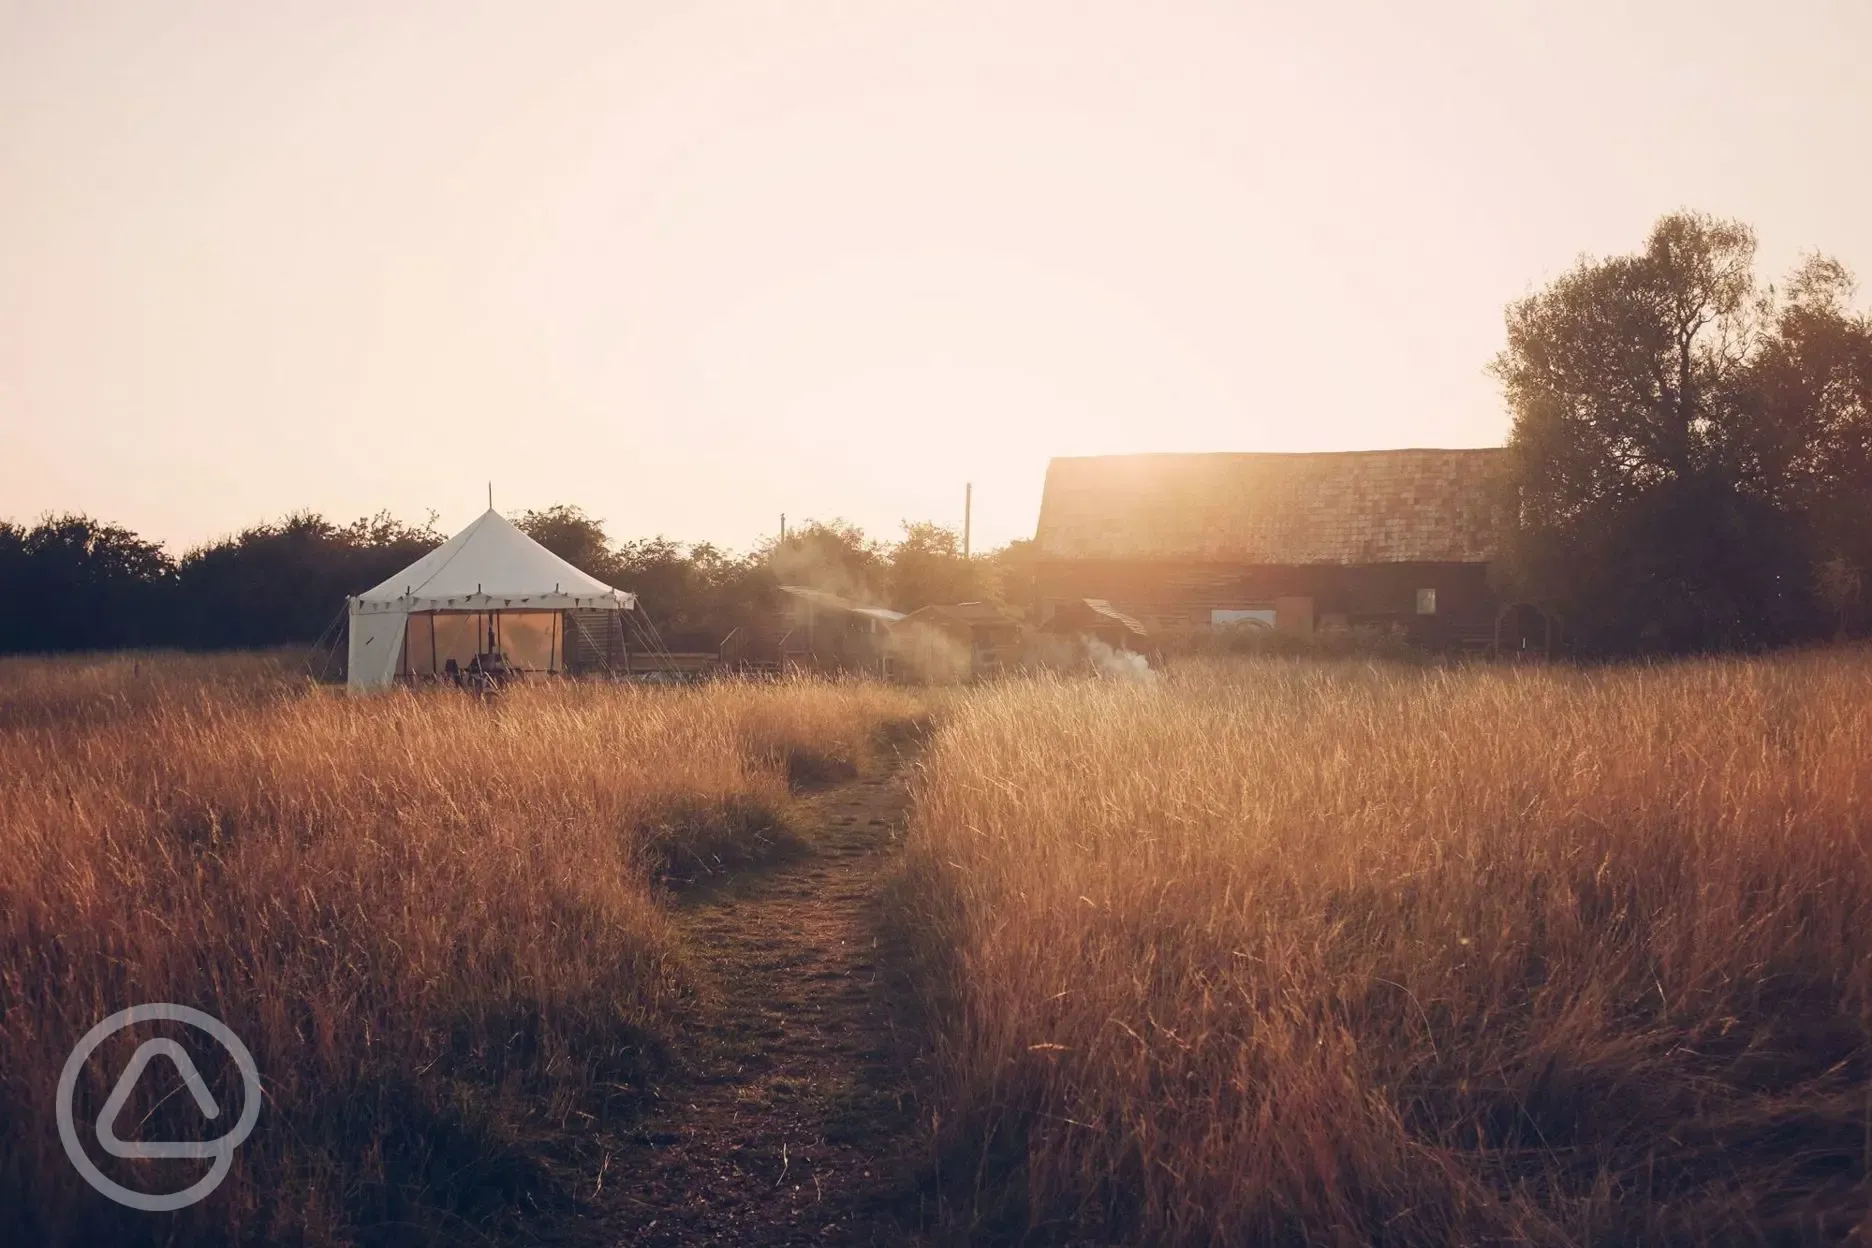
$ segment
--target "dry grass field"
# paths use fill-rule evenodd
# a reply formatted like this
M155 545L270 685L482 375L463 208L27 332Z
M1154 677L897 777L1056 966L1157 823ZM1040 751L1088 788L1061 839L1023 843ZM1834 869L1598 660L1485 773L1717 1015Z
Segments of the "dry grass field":
M846 1138L880 1098L923 1107L939 1229L958 1242L1528 1244L1836 1242L1866 1235L1872 918L1872 654L1848 653L1623 669L1439 668L1354 660L1192 660L1141 683L1038 677L929 698L861 683L521 689L488 704L447 693L354 699L308 685L278 656L0 663L0 1243L563 1243L656 1242L847 1242L810 1228L833 1183L877 1184L886 1141ZM221 1191L177 1215L126 1212L86 1189L58 1147L50 1094L74 1036L127 1003L169 1000L209 1010L245 1039L265 1077L266 1110ZM930 1062L926 1086L889 1088L875 1054L858 1070L904 983L920 987ZM910 836L898 861L879 733L934 708L939 726L912 770ZM200 1136L193 1106L139 1088L140 1138ZM184 1187L202 1163L107 1161L107 1171L147 1191ZM95 1117L132 1037L87 1065L79 1117ZM712 1083L674 1075L707 1036ZM839 829L823 855L788 856L830 818ZM875 778L814 799L797 792L871 770ZM209 1070L222 1105L240 1101L232 1071ZM887 878L878 945L864 917ZM846 1199L842 1235L871 1216Z
M1184 666L1154 684L1010 683L958 704L924 759L900 902L921 956L936 1041L944 1179L973 1235L1168 1244L1829 1243L1867 1233L1868 976L1872 971L1872 657L1864 653L1619 670L1407 669L1348 662Z
M488 705L450 693L354 699L308 686L275 660L138 658L86 663L0 662L0 1188L0 1242L28 1244L254 1242L474 1242L550 1209L553 1169L566 1126L627 1119L666 1052L689 991L689 971L654 882L660 874L693 875L768 852L791 836L789 783L862 768L880 727L919 712L908 695L880 687L804 683L665 691L583 687L515 691ZM210 1200L175 1215L127 1212L87 1190L58 1147L51 1094L74 1038L110 1012L140 1001L182 1002L219 1016L245 1040L265 1078L266 1108L229 1181ZM201 1173L201 1162L115 1162L114 1177L147 1190L177 1190ZM88 1065L79 1118L95 1117L131 1041ZM188 1099L131 1102L149 1117L140 1138L191 1137L188 1129L159 1130ZM240 1104L237 1078L207 1071L222 1106Z

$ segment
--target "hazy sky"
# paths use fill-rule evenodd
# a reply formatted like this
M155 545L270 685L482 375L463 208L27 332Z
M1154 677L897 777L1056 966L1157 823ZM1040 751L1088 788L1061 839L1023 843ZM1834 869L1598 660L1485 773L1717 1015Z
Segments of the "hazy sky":
M181 547L301 507L345 520L380 508L458 528L480 510L489 476L503 511L576 501L626 537L658 533L743 547L789 518L843 516L890 535L902 518L959 521L964 481L975 482L978 544L1031 535L1048 456L1148 450L1294 450L1499 443L1506 423L1486 365L1501 343L1503 307L1587 253L1632 250L1658 215L1685 205L1752 221L1775 274L1820 247L1872 279L1872 3L1605 0L1285 3L1128 3L415 3L0 0L0 518L83 509Z

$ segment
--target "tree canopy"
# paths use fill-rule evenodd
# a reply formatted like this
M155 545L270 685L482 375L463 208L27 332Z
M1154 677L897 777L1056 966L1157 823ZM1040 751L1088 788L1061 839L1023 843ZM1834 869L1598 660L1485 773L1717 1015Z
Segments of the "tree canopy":
M515 526L548 550L587 574L609 583L617 572L616 559L602 521L589 516L578 506L558 505L542 510L528 510L514 521Z
M31 529L0 521L0 652L112 648L148 644L168 632L166 613L176 568L162 549L122 527L72 513L46 517Z
M1680 212L1660 219L1640 253L1587 261L1507 311L1507 345L1493 365L1510 406L1514 522L1506 572L1522 590L1558 606L1578 642L1598 651L1677 651L1793 642L1862 616L1855 579L1872 557L1872 321L1851 308L1852 278L1836 260L1810 256L1782 289L1757 281L1755 234L1740 223Z

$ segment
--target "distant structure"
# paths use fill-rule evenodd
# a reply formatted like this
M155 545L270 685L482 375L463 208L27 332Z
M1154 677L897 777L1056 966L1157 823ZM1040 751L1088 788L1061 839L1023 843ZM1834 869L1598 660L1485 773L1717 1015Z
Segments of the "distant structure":
M640 613L636 596L602 583L556 556L491 508L461 532L377 586L348 599L347 686L353 692L457 680L462 672L498 671L503 681L578 672L605 664L607 644L623 654L626 629Z
M929 605L908 614L904 622L909 630L926 629L947 639L953 649L957 677L976 679L1002 674L1020 659L1024 631L1019 619L991 603L971 601L962 603ZM900 629L900 635L911 637L915 634Z
M1499 606L1487 570L1498 554L1505 450L1487 447L1292 454L1258 453L1161 454L1053 459L1048 468L1035 542L1039 618L1043 625L1058 611L1082 612L1091 598L1163 637L1233 625L1260 626L1291 634L1376 627L1438 649L1489 647Z
M1070 599L1050 603L1046 619L1039 631L1046 635L1092 638L1113 649L1144 653L1151 649L1151 637L1141 622L1118 610L1102 599Z
M773 618L749 626L744 653L732 654L724 644L723 660L755 666L769 656L783 668L872 675L882 677L891 676L890 628L904 617L902 613L852 600L820 589L797 585L780 585L779 611Z

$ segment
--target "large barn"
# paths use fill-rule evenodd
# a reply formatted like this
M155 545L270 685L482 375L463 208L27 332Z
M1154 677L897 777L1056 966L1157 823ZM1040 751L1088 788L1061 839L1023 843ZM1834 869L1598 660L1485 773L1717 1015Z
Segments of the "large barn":
M1297 635L1338 628L1380 627L1435 647L1485 647L1492 634L1498 602L1489 582L1488 565L1497 554L1504 450L1490 447L1292 454L1258 453L1154 454L1054 459L1049 465L1036 535L1036 586L1043 620L1056 603L1101 598L1162 636L1233 624L1259 624Z

